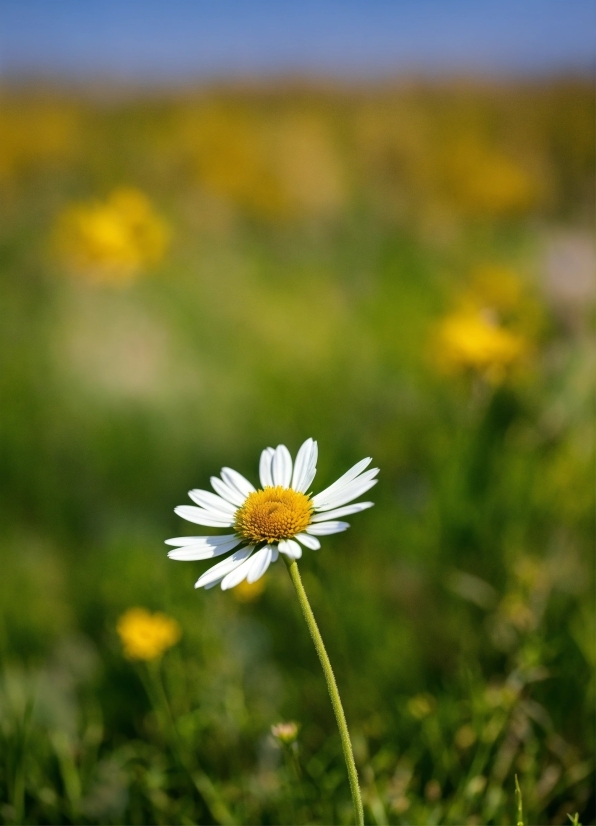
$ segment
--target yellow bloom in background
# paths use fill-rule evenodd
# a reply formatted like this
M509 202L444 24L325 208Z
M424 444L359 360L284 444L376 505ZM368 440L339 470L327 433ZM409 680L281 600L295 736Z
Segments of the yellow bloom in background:
M181 630L177 621L160 612L152 613L141 607L136 607L128 610L118 619L117 631L123 645L125 656L131 659L150 661L159 657L169 648L176 644L181 636Z
M212 103L200 108L182 113L174 129L174 139L179 143L181 154L188 158L196 181L206 193L251 217L266 221L283 222L306 217L320 218L337 215L343 208L347 194L342 163L328 121L307 107L298 107L290 112L252 111L245 106L230 104Z
M145 268L158 263L163 257L169 244L170 232L165 222L156 213L146 195L134 188L118 188L103 202L74 205L66 209L59 219L56 236L56 242L60 255L74 272L96 281L117 283L128 282Z
M62 165L77 155L81 149L81 130L80 113L75 106L64 101L52 100L42 98L22 98L0 95L1 128L0 133L0 183L5 184L16 180L29 173Z
M531 351L531 343L539 332L541 315L539 306L514 271L500 264L488 264L473 269L466 289L457 297L455 309L444 317L435 327L432 341L434 363L447 374L474 373L494 384L504 381L514 368L526 361Z
M501 149L472 136L464 135L449 151L443 169L443 173L448 191L458 207L468 214L475 215L480 214L494 218L522 214L539 203L544 194L545 183L530 165L508 155Z
M519 362L527 353L527 344L524 338L501 325L492 313L485 309L476 309L470 308L454 312L443 319L437 330L435 342L437 361L447 372L460 372L471 371L481 374L492 383L498 383L504 379L509 368Z
M245 580L235 587L232 591L232 593L236 600L242 603L247 603L255 601L259 599L263 592L265 587L265 578L263 577L253 583L249 583Z

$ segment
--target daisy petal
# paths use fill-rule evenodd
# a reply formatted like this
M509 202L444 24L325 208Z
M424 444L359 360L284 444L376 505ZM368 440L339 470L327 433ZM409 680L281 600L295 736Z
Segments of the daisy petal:
M278 548L275 546L271 546L272 548L272 552L271 563L273 563L277 561L279 554Z
M230 468L224 467L221 471L221 477L227 485L238 490L242 494L246 497L255 490L254 486L244 477L236 471Z
M233 537L224 544L210 545L205 544L195 545L189 545L169 551L168 556L169 558L180 561L192 561L213 558L221 555L230 551L236 547L242 542L241 538Z
M360 461L328 487L314 497L313 498L313 504L316 508L319 500L320 501L326 500L329 493L336 491L356 478L360 473L366 469L372 460L373 459L369 457Z
M229 486L218 477L211 477L210 481L213 488L222 498L238 507L243 506L246 497L234 488Z
M316 498L315 509L320 508L320 503L328 501L349 487L360 482L367 481L377 476L379 472L379 468L372 468L340 486L330 486L325 492L316 495L313 500Z
M349 523L338 521L329 521L331 522L326 522L309 525L306 529L306 533L313 535L327 535L341 532L350 527Z
M246 579L252 563L252 557L247 559L224 577L221 582L221 589L225 591L236 586Z
M373 506L374 502L362 502L357 504L348 505L329 511L317 514L313 516L311 521L315 523L346 516L362 511Z
M262 488L273 486L273 481L271 469L272 461L275 451L272 447L268 447L262 451L260 459L259 472L260 480Z
M302 492L306 493L309 489L316 475L316 467L313 467L308 473L304 480L302 487L304 488Z
M252 553L254 546L247 546L236 551L224 560L208 569L196 582L195 588L206 587L216 584L220 581L228 574L244 562Z
M221 497L210 492L199 489L192 489L188 494L191 499L198 505L203 507L208 510L212 510L219 511L227 515L232 515L236 512L236 507Z
M181 547L181 546L196 545L206 545L213 546L222 544L226 544L230 540L236 538L234 534L227 534L229 535L215 536L192 536L172 538L165 541L165 544Z
M278 445L273 456L272 467L272 473L274 485L278 485L288 489L290 484L292 475L292 460L289 451L285 445Z
M268 545L259 550L250 560L250 568L246 578L248 583L251 584L258 580L267 570L272 561L272 547Z
M291 486L295 491L303 492L302 485L303 480L306 478L309 467L313 441L311 437L303 443L298 452L296 458L292 477Z
M197 507L189 506L178 506L173 510L176 514L187 521L204 526L215 527L232 527L234 523L232 519L216 512L207 511Z
M313 446L312 446L310 459L307 471L302 484L302 492L307 492L316 474L318 454L318 445L316 441L313 441Z
M365 479L366 473L360 477L345 487L333 494L325 501L319 504L316 510L322 512L337 508L359 497L372 487L377 484L378 479Z
M298 543L291 539L283 540L278 543L279 552L284 554L293 559L299 559L302 555L302 549Z
M320 549L321 545L320 541L313 536L303 533L298 533L295 537L301 544L308 548L312 550L316 550Z

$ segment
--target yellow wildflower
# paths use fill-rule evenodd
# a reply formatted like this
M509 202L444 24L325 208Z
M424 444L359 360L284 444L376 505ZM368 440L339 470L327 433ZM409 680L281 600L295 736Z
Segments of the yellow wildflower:
M169 231L163 220L155 213L149 199L141 192L133 188L118 188L103 202L74 205L66 209L59 220L56 239L59 252L77 274L82 274L94 280L117 283L129 280L146 267L158 263L165 253L169 240Z
M343 169L331 134L325 121L314 112L258 113L238 104L209 104L199 112L188 112L182 116L176 128L183 152L188 155L201 188L216 199L260 220L283 222L301 217L334 215L343 207L346 191Z
M118 620L117 628L124 650L125 656L130 659L145 660L149 661L158 658L169 648L176 644L180 638L181 632L180 626L176 620L160 612L152 613L141 607L136 607L127 610Z
M237 601L244 603L248 603L257 600L263 593L265 586L265 578L261 577L260 579L252 583L249 583L245 580L235 587L232 592Z
M443 171L448 187L458 206L464 211L472 215L482 214L488 216L497 217L521 214L533 207L543 194L544 182L536 175L534 170L505 154L499 149L486 144L480 140L465 137L455 147L451 147Z
M2 97L0 102L2 125L0 132L0 181L5 184L26 173L56 164L62 163L78 151L80 138L79 115L74 107L66 103L41 99L14 98Z
M438 327L435 344L438 364L448 372L459 372L472 371L480 374L493 383L498 383L504 379L508 369L521 360L528 350L525 339L501 325L490 311L470 307L455 312L445 317Z

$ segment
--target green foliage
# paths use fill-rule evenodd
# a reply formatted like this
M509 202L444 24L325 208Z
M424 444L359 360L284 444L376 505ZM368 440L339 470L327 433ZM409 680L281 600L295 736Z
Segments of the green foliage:
M531 86L418 88L345 94L308 91L219 92L145 100L4 94L0 139L0 388L1 521L0 634L0 821L7 823L351 823L349 784L326 688L284 565L273 565L259 595L193 591L203 564L169 562L162 540L186 531L172 510L224 464L255 478L261 448L282 442L294 450L310 435L321 445L317 484L323 487L364 455L381 467L374 508L354 519L351 530L303 557L299 567L340 687L359 771L367 823L503 824L593 821L594 662L592 320L590 221L593 201L593 107L591 90L578 81ZM72 271L51 246L56 223L73 202L104 199L119 185L141 189L172 230L171 248L155 269L122 284ZM522 285L520 304L501 320L527 342L526 361L496 381L469 370L439 372L432 343L435 325L472 291L475 270L488 265L508 268ZM124 659L115 629L119 615L136 605L167 613L181 623L182 638L153 671ZM291 746L272 738L271 725L296 720L300 734Z

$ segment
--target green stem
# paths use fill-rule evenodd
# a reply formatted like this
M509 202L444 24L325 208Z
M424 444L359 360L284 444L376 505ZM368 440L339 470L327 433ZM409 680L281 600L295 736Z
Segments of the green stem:
M304 588L296 561L288 559L284 554L284 560L287 566L298 597L299 602L322 667L340 735L344 757L347 769L357 826L364 826L364 814L355 762L346 720L335 678L322 638Z

